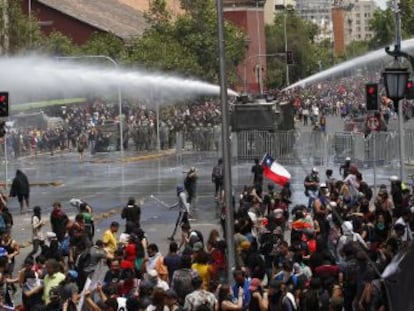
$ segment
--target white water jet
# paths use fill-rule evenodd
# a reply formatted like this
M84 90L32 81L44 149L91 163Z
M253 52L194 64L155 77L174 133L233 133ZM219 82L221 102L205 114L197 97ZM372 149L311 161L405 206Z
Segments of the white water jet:
M81 64L82 59L74 60L50 58L39 56L22 56L20 57L0 58L0 67L2 71L0 78L0 91L9 91L12 104L21 103L23 99L31 98L44 99L38 97L44 96L48 99L59 93L60 97L76 96L100 92L104 94L115 94L118 86L122 93L149 103L156 100L162 103L192 98L202 95L219 95L220 91L219 86L196 80L157 72L153 73L141 70L130 70L92 65ZM229 90L229 95L237 96L236 92Z
M284 90L288 90L295 87L303 87L307 85L335 76L347 70L366 65L376 61L386 60L386 56L391 62L392 57L387 54L386 53L384 48L382 48L377 50L355 58L337 65L328 69L318 73L296 82L293 84L285 88ZM414 39L409 39L402 41L402 50L407 49L414 49Z

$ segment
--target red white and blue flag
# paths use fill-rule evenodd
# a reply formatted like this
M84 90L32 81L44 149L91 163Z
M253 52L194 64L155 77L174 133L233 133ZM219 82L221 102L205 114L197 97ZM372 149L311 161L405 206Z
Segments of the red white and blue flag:
M262 164L264 176L272 181L277 184L283 186L288 182L290 181L291 177L290 173L281 165L276 162L269 154L266 154L262 160Z

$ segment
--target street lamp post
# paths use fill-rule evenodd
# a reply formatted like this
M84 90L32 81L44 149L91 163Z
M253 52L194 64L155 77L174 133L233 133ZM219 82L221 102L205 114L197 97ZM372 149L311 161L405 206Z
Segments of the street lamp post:
M285 52L285 56L287 53L288 49L287 30L287 14L286 1L284 1L284 8L285 6L284 13L284 36ZM289 69L289 65L286 56L285 60L286 70L286 86L289 86L290 84Z
M220 70L220 94L222 110L222 147L224 171L224 197L226 209L225 219L227 254L227 274L228 282L231 283L232 277L232 270L235 266L235 249L233 237L234 237L234 218L232 204L232 190L231 167L231 158L230 154L231 150L230 145L229 118L229 109L227 99L226 59L225 52L224 26L223 5L223 0L217 0L218 35Z
M405 177L404 148L403 114L403 108L400 100L405 97L406 85L408 79L409 73L407 68L403 67L400 61L400 58L404 58L408 60L413 71L414 69L414 57L406 52L401 51L401 18L399 4L398 0L394 0L394 6L396 23L395 32L395 41L394 50L391 50L389 46L385 48L385 52L390 56L394 57L395 61L392 68L386 68L383 73L384 82L386 90L387 96L393 100L395 107L398 107L399 119L399 134L400 168L400 178L402 182Z
M122 95L120 85L118 85L117 88L118 103L118 107L120 130L120 146L121 158L123 158L124 148L123 133L123 129L122 108ZM112 58L108 56L104 55L80 55L78 56L60 56L55 58L60 59L104 59L109 61L113 63L116 69L119 69L119 64Z

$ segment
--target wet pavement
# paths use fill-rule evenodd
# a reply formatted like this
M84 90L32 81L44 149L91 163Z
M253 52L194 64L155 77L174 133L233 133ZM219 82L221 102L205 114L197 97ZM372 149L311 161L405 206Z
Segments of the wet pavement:
M207 235L212 228L218 228L218 222L216 218L216 206L213 194L214 188L211 182L211 171L220 155L216 152L197 152L185 151L182 157L177 157L173 150L140 154L130 151L126 151L122 159L119 152L88 155L84 161L79 161L78 153L67 153L52 156L46 154L9 161L7 166L9 174L8 183L12 180L16 168L25 172L32 184L30 206L41 205L44 219L49 219L52 203L58 200L62 203L66 212L73 218L77 211L68 203L71 198L79 198L86 201L91 205L98 220L95 238L99 238L112 221L120 221L122 230L124 223L120 217L120 212L130 196L142 201L142 226L147 233L150 241L158 244L162 252L166 253L168 244L167 237L171 234L178 212L177 208L170 210L165 205L171 205L176 202L176 184L182 184L186 172L191 166L195 166L199 173L197 188L197 210L193 213L197 220L192 225ZM30 214L20 215L17 199L10 199L9 207L14 217L13 237L25 247L17 260L17 268L31 247L27 242L31 240ZM303 180L311 168L299 161L296 165L285 166L292 175L293 203L306 203L303 188ZM252 177L250 170L253 163L233 161L232 166L233 187L237 197L245 184L250 184ZM388 166L377 168L377 184L388 183L389 175L398 174L398 167ZM369 185L373 183L373 171L369 168L360 168ZM337 119L328 119L328 126L332 124L331 130L336 131ZM5 162L2 163L0 175L0 181L5 181ZM330 168L334 168L334 176L338 177L339 164L330 163ZM321 174L321 180L325 180L323 173L328 167L319 167ZM33 186L38 183L45 184L53 184L57 186ZM150 196L154 196L166 204L161 204ZM412 173L412 169L408 168L406 173ZM269 181L264 182L265 187ZM45 231L49 230L47 224Z

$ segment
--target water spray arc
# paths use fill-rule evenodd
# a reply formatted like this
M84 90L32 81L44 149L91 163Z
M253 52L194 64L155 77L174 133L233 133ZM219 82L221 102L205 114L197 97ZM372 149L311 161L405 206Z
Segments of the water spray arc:
M117 87L118 104L119 112L120 140L120 146L121 158L123 158L124 147L123 130L122 106L122 94L121 89L119 84ZM67 59L65 60L72 59L104 59L109 61L114 64L115 67L118 71L119 67L119 66L117 62L112 58L108 56L104 55L82 55L78 56L71 56L57 57L57 59Z

